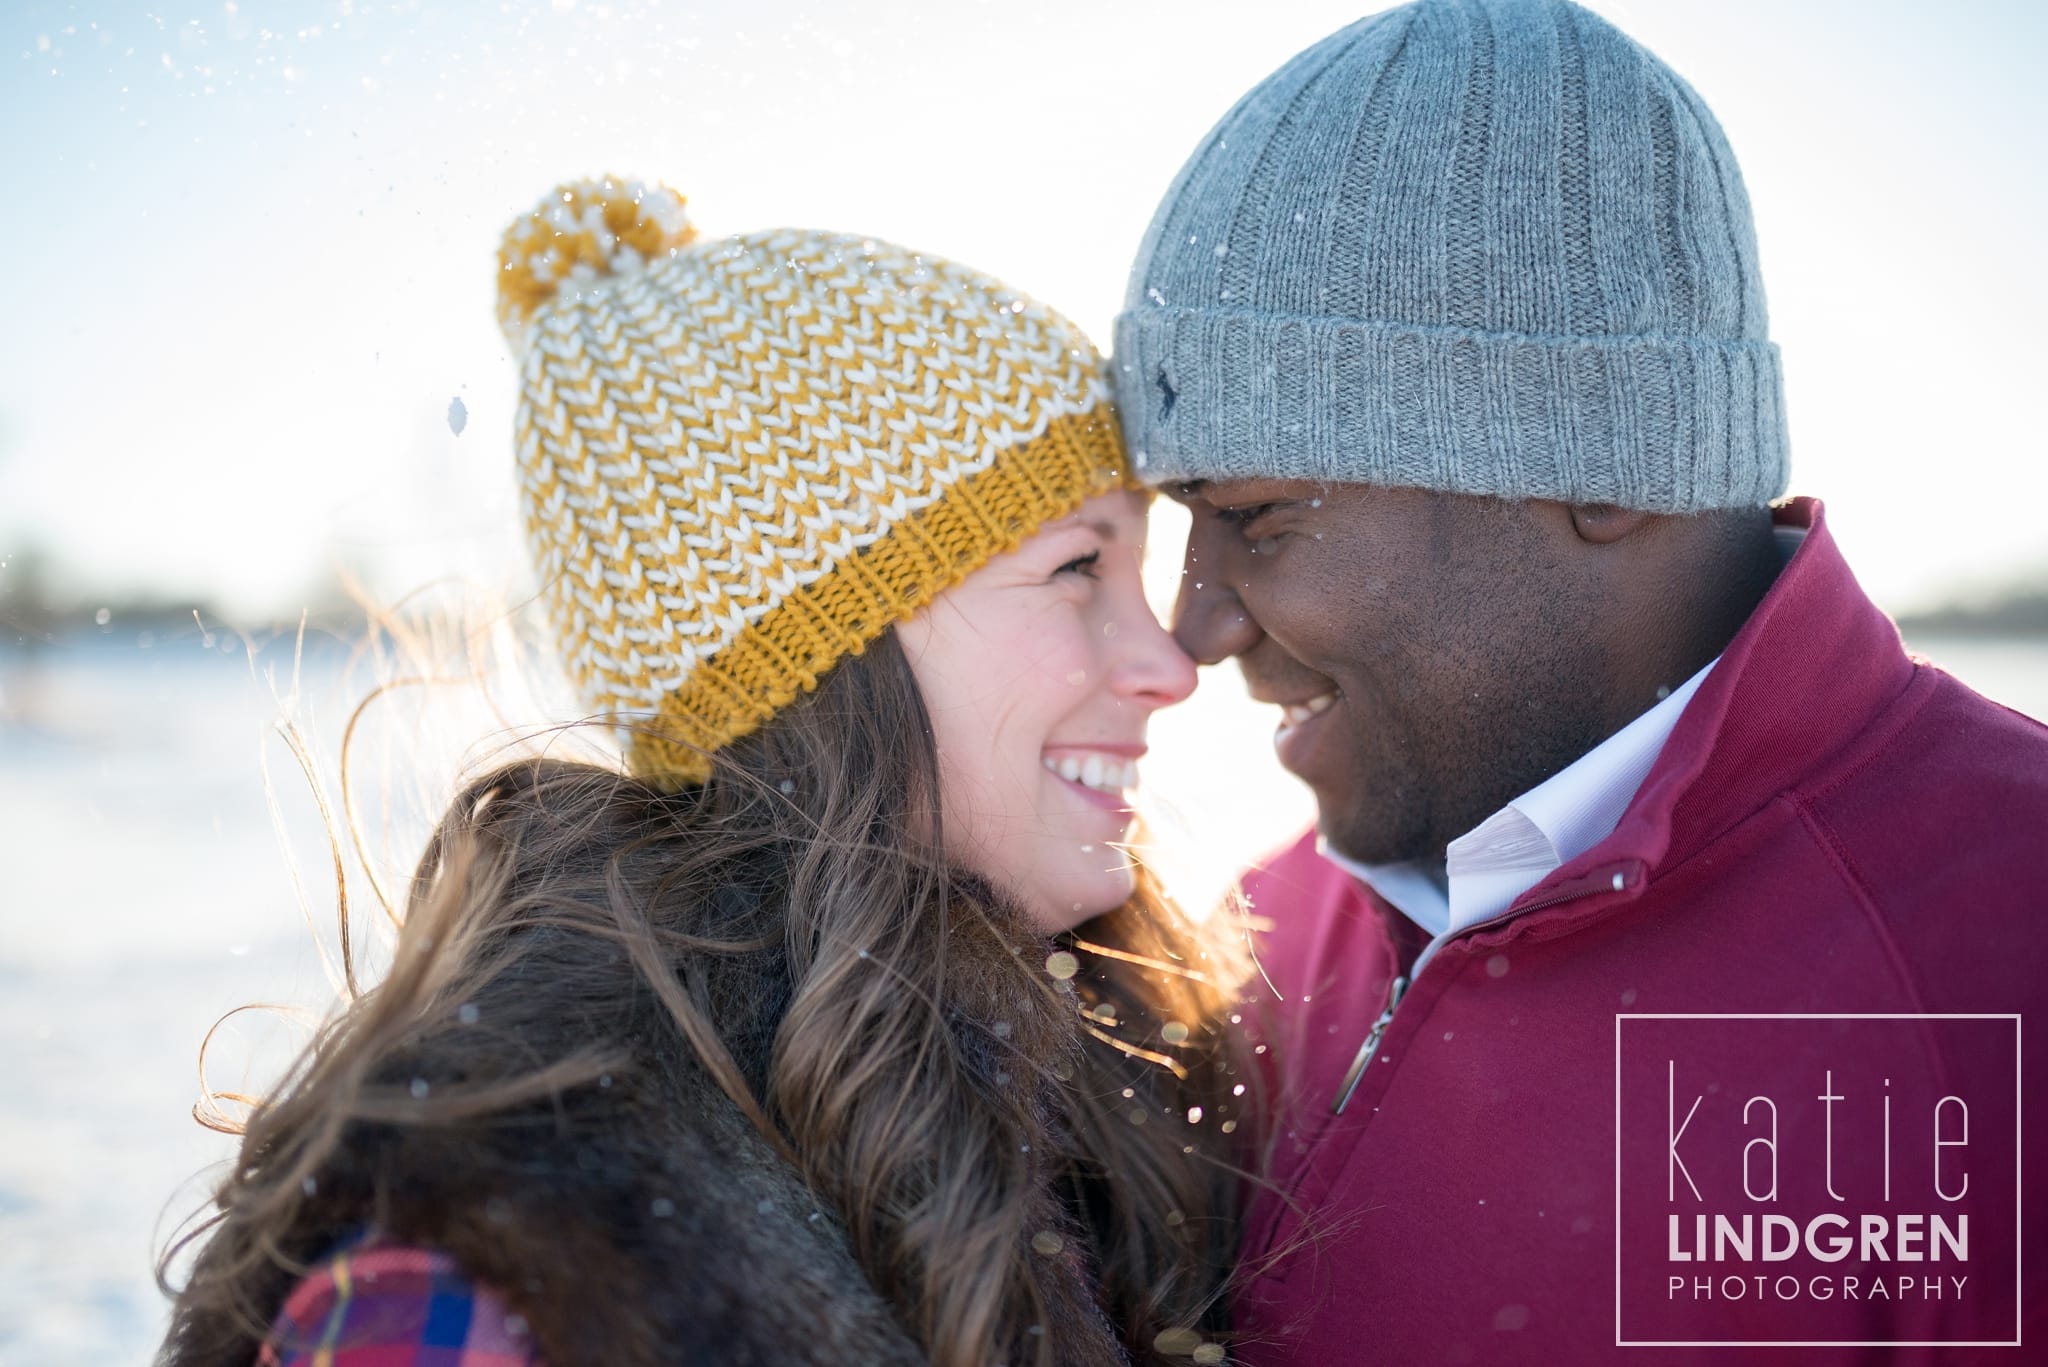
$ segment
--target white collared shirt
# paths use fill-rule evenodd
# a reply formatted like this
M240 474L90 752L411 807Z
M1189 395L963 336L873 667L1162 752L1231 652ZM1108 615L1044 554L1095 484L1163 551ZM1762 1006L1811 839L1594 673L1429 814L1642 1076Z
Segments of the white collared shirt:
M1349 859L1321 842L1323 856L1367 884L1435 939L1497 916L1542 879L1610 835L1649 772L1689 700L1718 661L1717 657L1645 712L1563 770L1517 798L1447 847L1442 884L1418 863L1368 865Z

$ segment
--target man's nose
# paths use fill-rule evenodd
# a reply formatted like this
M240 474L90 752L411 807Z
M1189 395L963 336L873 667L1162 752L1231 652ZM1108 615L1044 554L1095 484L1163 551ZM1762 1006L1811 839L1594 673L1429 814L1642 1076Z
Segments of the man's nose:
M1217 555L1198 525L1196 529L1191 531L1172 617L1172 633L1181 648L1199 664L1214 665L1250 649L1262 635L1227 577Z

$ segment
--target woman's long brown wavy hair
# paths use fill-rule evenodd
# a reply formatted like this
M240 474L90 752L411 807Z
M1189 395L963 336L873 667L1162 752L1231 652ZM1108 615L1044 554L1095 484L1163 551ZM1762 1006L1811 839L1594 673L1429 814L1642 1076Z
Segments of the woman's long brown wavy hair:
M288 1287L346 1228L380 1225L395 1177L376 1162L392 1135L428 1135L453 1166L531 1163L520 1139L566 1097L627 1081L656 1058L700 1068L842 1219L860 1268L933 1362L1054 1361L1032 1241L1049 1186L1087 1234L1107 1315L1136 1361L1153 1360L1161 1332L1216 1327L1235 1248L1237 1070L1226 1016L1242 971L1234 927L1184 917L1143 873L1129 903L1061 938L1039 936L996 889L944 861L937 757L918 687L890 633L749 737L718 754L710 782L675 793L595 765L537 758L499 768L466 787L443 818L413 882L390 973L327 1026L246 1124L238 1157L213 1194L213 1212L165 1252L160 1274L202 1237L160 1360L165 1365L251 1361ZM504 1286L546 1353L567 1364L587 1309L513 1286ZM521 1248L514 1233L501 1268L546 1268L578 1253L556 1237Z

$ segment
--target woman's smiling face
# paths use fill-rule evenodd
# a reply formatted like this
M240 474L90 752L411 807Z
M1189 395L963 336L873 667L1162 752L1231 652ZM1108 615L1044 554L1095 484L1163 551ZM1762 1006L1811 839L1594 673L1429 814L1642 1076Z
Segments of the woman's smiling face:
M1043 931L1057 932L1120 905L1133 891L1133 874L1121 844L1133 821L1130 797L1150 715L1193 692L1195 667L1154 617L1145 599L1140 576L1147 505L1136 493L1119 492L1096 497L1065 518L1046 524L1013 552L996 557L896 629L932 719L944 796L946 853L1016 895Z

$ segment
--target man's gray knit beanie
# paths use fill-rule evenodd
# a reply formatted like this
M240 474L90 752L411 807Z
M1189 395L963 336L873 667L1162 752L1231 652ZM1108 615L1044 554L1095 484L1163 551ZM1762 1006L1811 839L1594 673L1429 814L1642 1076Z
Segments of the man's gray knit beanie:
M1116 330L1115 377L1134 464L1148 482L1255 477L1310 478L1681 512L1764 504L1785 490L1787 463L1777 348L1766 339L1766 310L1746 192L1725 137L1700 98L1662 62L1607 23L1565 0L1421 0L1358 22L1299 54L1232 108L1180 173L1144 238Z

